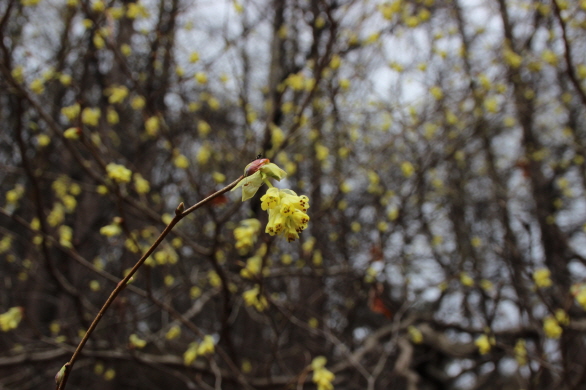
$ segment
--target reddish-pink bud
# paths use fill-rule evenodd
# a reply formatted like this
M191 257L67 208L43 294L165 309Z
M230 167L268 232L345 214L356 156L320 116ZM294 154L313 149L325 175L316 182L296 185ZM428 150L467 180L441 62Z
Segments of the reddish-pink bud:
M246 166L244 174L245 177L249 176L253 174L258 171L261 167L271 162L270 161L270 160L266 158L260 158L255 160Z

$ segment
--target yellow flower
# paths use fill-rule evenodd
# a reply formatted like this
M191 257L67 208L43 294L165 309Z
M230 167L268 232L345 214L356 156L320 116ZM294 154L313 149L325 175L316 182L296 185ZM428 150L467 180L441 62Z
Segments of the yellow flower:
M194 51L190 54L189 61L191 63L195 63L200 60L198 59L200 58L199 53Z
M199 345L197 349L197 355L205 355L214 353L214 340L212 336L210 335L206 335L203 340Z
M556 319L560 325L567 325L571 322L570 321L568 314L561 308L556 310L554 314Z
M81 111L80 104L76 103L71 106L62 107L61 112L70 122L76 120L79 115Z
M92 108L86 107L82 112L82 122L87 125L92 126L97 126L100 116L101 113L99 108Z
M253 288L246 291L242 294L246 306L253 306L256 310L260 312L264 310L268 307L268 302L264 296L260 295L260 288L258 284Z
M117 182L122 183L127 183L131 181L132 171L131 171L122 165L113 163L109 163L106 167L107 173L110 178Z
M12 307L6 312L0 315L0 328L3 332L7 332L18 327L19 324L22 319L23 309L20 307Z
M135 2L137 3L129 3L126 15L129 19L143 18L147 18L149 17L149 13L145 6L139 2Z
M444 95L442 89L438 86L434 86L430 88L430 93L436 100L440 100L442 99Z
M143 108L145 106L146 102L145 98L142 96L135 96L131 101L131 107L135 110L139 110Z
M560 337L563 331L556 318L552 316L548 316L544 319L543 324L543 328L545 333L548 338L556 339Z
M208 280L211 286L214 287L219 287L222 283L220 276L214 271L210 271L208 274Z
M309 207L309 199L306 195L299 196L293 191L286 189L276 189L280 199L276 203L275 191L270 190L261 199L261 208L269 211L269 220L265 232L271 235L284 235L289 242L299 238L299 234L306 228L310 219L306 212Z
M71 242L73 234L73 231L71 227L65 225L61 225L58 230L59 234L59 242L63 247L70 248L73 246Z
M65 138L73 140L77 140L79 137L81 132L79 128L75 127L71 127L73 128L68 128L68 129L64 131L63 135Z
M234 237L236 240L235 248L239 251L239 254L244 255L249 252L252 247L257 240L257 236L260 230L261 224L257 219L251 218L252 219L247 219L240 222L240 226L234 229Z
M206 84L208 80L207 76L205 72L197 72L194 77L195 77L196 81L201 84Z
M549 269L545 268L540 268L536 270L535 270L533 274L533 278L536 286L539 288L544 288L549 287L553 284L550 278L551 273Z
M150 185L148 181L149 180L144 179L139 173L135 173L134 176L134 185L137 192L137 193L141 194L145 194L149 192L150 190Z
M158 117L154 116L149 118L145 121L145 130L148 135L152 137L156 136L159 130L160 126L160 121Z
M519 339L515 345L514 350L516 362L521 366L527 364L527 358L526 341L523 339Z
M209 145L205 144L199 149L199 150L196 156L198 163L202 165L206 164L211 156L211 151Z
M144 340L139 338L136 334L131 334L129 337L129 341L131 345L135 348L140 349L145 347L147 343L148 342Z
M9 204L16 205L18 201L22 196L24 193L24 187L21 185L16 185L14 189L7 191L5 195L7 203Z
M510 48L506 47L503 51L503 56L506 63L510 66L515 69L520 67L522 63L522 57L510 49Z
M174 159L173 162L176 167L181 169L185 169L189 167L189 160L186 156L182 154L178 154Z
M193 361L197 358L197 354L198 344L195 342L193 342L189 344L188 348L183 355L184 360L184 364L187 366L191 365Z
M104 379L107 381L113 380L115 378L116 374L115 370L111 368L110 368L106 370L104 374Z
M582 308L586 310L586 285L584 284L576 284L572 286L571 291L579 305L583 307Z
M201 136L199 137L203 137L207 136L210 132L211 131L211 127L206 121L200 120L197 125L198 133Z
M119 116L117 112L114 108L110 107L108 107L107 112L107 120L109 124L114 125L118 123L119 123Z
M478 348L481 355L487 354L495 343L494 337L489 337L488 335L484 334L480 336L475 340L475 344Z
M127 97L129 92L127 87L125 86L114 86L105 90L105 95L109 97L108 100L110 104L114 104L123 102L126 97Z
M325 365L327 362L326 358L322 356L317 356L319 357L314 358L311 364L311 366L314 371L312 380L317 386L317 390L332 390L333 386L331 382L335 379L335 375L332 372L325 368Z
M22 83L24 80L24 69L22 65L18 65L12 70L11 74L17 83Z
M553 66L556 66L558 62L558 59L555 53L552 51L548 49L547 49L542 52L542 59L549 64Z
M413 326L409 326L407 329L413 343L416 344L421 344L423 341L423 336L421 332L417 327Z
M240 271L240 275L245 278L251 279L260 274L262 265L262 256L255 255L248 259L245 267Z
M413 166L410 162L406 161L405 161L401 163L401 168L403 175L407 178L411 177L413 174L415 170Z
M33 92L37 94L41 94L44 92L45 88L42 79L36 79L32 81L30 85L30 88Z
M172 340L180 336L181 332L181 328L179 326L175 325L173 325L167 332L165 336L166 339L168 340Z
M112 223L112 224L104 226L100 229L100 234L101 234L107 237L112 237L118 235L122 233L122 230L119 224L115 223Z
M462 272L461 274L460 272L460 281L462 284L463 285L469 287L474 286L474 281L466 272Z

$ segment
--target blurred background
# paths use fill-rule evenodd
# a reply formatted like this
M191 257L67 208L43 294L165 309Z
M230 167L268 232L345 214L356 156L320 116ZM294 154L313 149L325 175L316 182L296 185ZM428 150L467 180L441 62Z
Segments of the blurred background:
M242 203L240 190L223 195L181 221L108 310L79 357L67 384L67 389L504 389L586 389L586 203L584 198L586 174L586 1L573 0L68 0L2 0L0 12L0 389L46 389L54 386L54 376L68 360L110 292L164 229L180 201L189 206L234 181L260 152L289 174L276 185L310 197L309 226L295 242L264 233L267 217L259 202L266 186L252 199Z

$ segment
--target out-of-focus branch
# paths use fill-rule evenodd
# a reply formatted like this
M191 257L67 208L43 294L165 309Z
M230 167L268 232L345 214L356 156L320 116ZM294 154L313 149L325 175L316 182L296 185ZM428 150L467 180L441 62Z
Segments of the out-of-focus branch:
M120 281L96 316L80 342L69 362L64 365L65 369L62 376L57 384L57 389L60 390L64 389L69 375L77 358L91 335L101 319L107 310L118 295L126 286L136 272L156 249L179 221L191 213L217 197L234 188L243 178L243 175L229 185L209 196L187 209L185 209L182 202L176 209L174 218L170 222L154 243L150 247L137 262L124 278Z

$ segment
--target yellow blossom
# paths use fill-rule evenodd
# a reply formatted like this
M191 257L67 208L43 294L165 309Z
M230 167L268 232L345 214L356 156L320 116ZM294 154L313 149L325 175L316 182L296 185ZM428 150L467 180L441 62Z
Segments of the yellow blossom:
M111 223L113 224L103 226L100 230L100 234L101 234L107 237L112 237L118 235L122 233L122 229L119 224L115 223Z
M76 103L71 106L62 107L61 112L70 122L74 121L78 117L81 110L80 105Z
M200 57L198 52L194 51L195 52L190 53L189 60L190 63L194 63L198 62Z
M401 168L403 175L407 178L408 178L412 176L415 170L413 165L408 161L405 161L401 163Z
M234 237L236 240L235 248L236 248L242 256L248 253L256 241L258 234L260 230L261 224L257 219L251 218L253 219L247 219L240 222L240 226L234 229Z
M115 104L123 102L128 95L129 92L127 87L122 85L123 86L113 86L105 90L105 95L108 96L108 100L110 104Z
M220 172L213 172L212 175L213 180L217 183L221 183L225 182L226 178L226 176Z
M550 278L551 273L549 269L545 268L540 268L536 270L535 270L533 274L533 279L535 283L535 285L539 288L544 288L549 287L553 284Z
M242 294L246 306L253 306L256 310L260 312L264 310L268 307L268 302L264 296L260 295L260 288L258 284L253 288L246 291Z
M133 175L134 179L134 183L135 189L139 194L145 194L149 192L150 190L150 185L148 181L149 180L144 179L138 172Z
M59 242L63 247L70 248L73 246L71 242L73 234L73 231L71 227L65 225L61 225L58 230L59 234Z
M179 154L174 158L173 163L177 168L183 169L187 169L189 166L189 160L186 156L182 154Z
M152 116L145 121L145 130L148 135L152 137L156 136L159 130L160 126L160 122L159 117L155 116Z
M37 94L41 94L45 91L44 82L42 79L37 78L32 81L30 85L30 89L35 93Z
M460 275L460 283L461 281L462 285L467 286L469 287L474 286L474 280L465 272L461 272Z
M19 324L22 319L23 309L20 307L12 307L6 312L0 315L0 331L7 332L18 327Z
M211 151L209 145L205 144L204 144L199 150L196 156L197 161L200 165L204 165L208 162L210 157L211 157Z
M79 137L81 133L81 131L80 129L76 127L71 127L73 128L68 128L68 129L64 131L63 136L68 139L73 140L77 140Z
M197 125L198 133L200 137L204 137L208 135L209 134L211 130L211 126L205 121L203 120L199 120Z
M146 102L145 98L142 96L135 96L131 101L131 107L135 110L139 110L143 108L145 106Z
M214 340L212 336L210 335L205 335L203 340L199 345L197 349L197 355L205 355L214 353L215 348L214 344Z
M81 118L83 123L89 126L97 126L100 116L101 113L99 108L92 108L87 107L82 111L82 115Z
M180 336L181 332L181 328L177 325L173 325L167 332L165 336L166 339L168 340L172 340Z
M265 232L271 235L283 235L291 242L298 238L300 233L306 228L310 218L306 213L309 206L309 200L306 195L299 196L293 191L285 189L270 188L267 192L261 199L261 209L268 210L269 216L269 220Z
M106 167L107 173L110 178L117 182L122 183L127 183L131 181L132 171L131 171L122 165L113 163L109 163Z
M210 271L208 274L208 280L211 286L213 287L217 287L221 286L222 282L220 276L214 271Z
M442 89L438 86L434 86L430 88L430 93L436 100L440 100L444 97Z
M493 337L489 337L488 335L484 334L480 336L475 340L475 345L476 345L481 355L484 355L490 352L491 348L495 343L495 341Z
M527 356L526 343L525 339L519 339L516 343L514 349L515 358L517 362L520 366L527 364Z
M119 116L116 110L112 107L108 107L107 112L107 116L106 114L107 121L110 125L114 125L118 123L119 123Z
M193 343L190 343L187 350L183 353L184 364L187 366L191 365L196 358L197 358L197 354L198 344L195 342L191 342Z
M423 341L423 335L419 329L417 327L413 326L409 326L407 329L410 336L411 340L414 344L421 344Z
M556 55L552 50L547 49L542 52L542 59L547 63L553 66L556 66L558 61L558 59Z
M571 291L579 305L583 307L582 308L586 310L586 285L584 284L577 284L573 286L572 287Z
M115 378L116 374L115 370L112 368L108 368L104 373L104 380L109 381L113 380Z
M147 343L147 341L139 338L136 334L131 334L129 337L129 339L130 345L134 347L134 348L141 349L145 347Z
M327 362L326 358L322 356L317 356L319 357L314 358L311 364L311 367L314 371L312 380L317 386L317 390L333 390L333 386L331 382L335 379L335 375L332 372L325 368L325 365Z
M101 287L99 282L96 280L91 280L89 284L90 289L95 292L100 290Z
M556 339L560 337L563 331L563 330L558 322L555 317L550 315L550 316L545 317L543 321L543 327L545 334L548 338Z
M202 84L206 84L208 80L208 78L205 72L197 72L194 76L194 77L198 83Z

